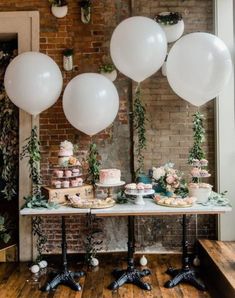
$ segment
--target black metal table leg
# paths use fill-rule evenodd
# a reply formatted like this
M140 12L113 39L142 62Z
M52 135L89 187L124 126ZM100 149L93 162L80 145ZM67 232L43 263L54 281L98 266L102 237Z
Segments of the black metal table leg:
M184 282L188 283L192 285L198 289L204 291L206 288L204 284L200 279L195 269L190 266L190 262L188 252L187 230L187 219L185 213L183 216L183 221L182 226L183 230L182 249L182 268L178 269L170 268L165 272L173 277L172 278L172 279L166 282L165 285L166 288L171 288L177 285L182 282Z
M67 250L66 235L65 218L66 217L62 216L62 223L61 227L62 235L62 241L61 245L62 249L62 268L59 272L54 274L54 276L51 281L47 282L41 289L43 291L50 291L54 289L59 285L62 284L67 286L71 288L73 290L78 291L82 290L80 284L75 282L74 278L79 278L83 276L84 276L84 272L80 271L81 272L72 272L68 270L67 265Z
M150 274L151 274L150 270L149 269L139 270L138 269L134 267L134 249L135 245L134 228L134 216L128 216L128 265L126 270L122 270L116 269L112 272L116 280L110 284L108 288L111 290L116 290L124 284L126 283L130 283L134 284L142 289L150 291L152 286L148 283L142 281L141 278Z

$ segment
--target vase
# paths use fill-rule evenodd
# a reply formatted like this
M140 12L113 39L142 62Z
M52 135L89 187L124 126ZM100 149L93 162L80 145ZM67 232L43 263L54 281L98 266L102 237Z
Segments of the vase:
M91 18L91 7L89 7L85 8L81 7L81 19L82 23L87 24L90 22Z
M112 72L105 72L101 71L100 74L101 74L107 78L111 81L112 81L112 82L116 80L117 76L117 72L115 68Z
M141 182L145 184L151 184L152 182L150 177L144 174L139 174L136 179L136 182L139 183Z
M58 6L52 5L51 7L51 11L54 16L58 18L62 18L66 16L68 12L68 6L66 5L62 6Z
M161 26L165 33L166 34L167 42L170 43L174 42L179 39L182 35L184 31L184 23L183 19L181 20L179 20L178 23L170 25L160 24L159 25ZM170 12L162 12L161 15L166 15L170 14Z
M65 56L64 54L63 59L63 67L65 71L69 71L73 70L73 57L72 55L68 56Z
M173 192L168 191L159 184L155 184L154 186L153 184L153 188L157 194L158 193L159 193L163 195L164 196L171 197L173 194Z

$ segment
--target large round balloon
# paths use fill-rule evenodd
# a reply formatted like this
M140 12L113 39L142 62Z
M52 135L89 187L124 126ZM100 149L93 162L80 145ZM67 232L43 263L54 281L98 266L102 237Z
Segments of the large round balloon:
M6 92L10 99L16 106L33 115L37 115L51 106L56 102L60 95L62 89L63 81L61 72L57 64L47 55L37 52L25 52L14 58L8 66L5 73L4 81Z
M73 78L68 84L65 89L63 97L63 109L66 117L73 126L86 134L91 136L101 131L110 125L114 120L117 114L119 107L119 97L116 88L112 82L101 74L93 73L84 73Z
M223 41L214 35L207 33L192 33L184 36L175 43L169 53L167 61L167 78L170 85L174 92L182 98L196 106L200 106L219 95L228 81L230 77L232 69L232 60L228 49Z
M118 70L130 78L137 82L141 82L156 72L162 65L167 53L167 43L165 34L161 27L153 20L142 16L137 16L126 19L117 26L112 35L110 47L111 55L113 61Z

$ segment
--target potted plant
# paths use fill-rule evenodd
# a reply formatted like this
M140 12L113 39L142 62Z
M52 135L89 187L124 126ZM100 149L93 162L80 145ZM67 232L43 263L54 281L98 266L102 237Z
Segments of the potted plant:
M68 12L68 5L66 0L49 0L49 1L51 4L51 11L54 16L58 18L62 18L66 16Z
M63 51L63 67L65 71L69 71L73 70L73 58L74 50L72 48L68 48Z
M181 37L184 31L184 22L181 14L177 12L163 12L159 14L154 18L157 23L161 26L165 33L166 34L167 42L170 43L175 41Z
M84 24L88 24L90 22L91 18L91 2L92 4L91 0L82 0L78 2L80 3L79 4L81 9L81 20Z
M99 67L99 73L103 75L113 82L114 81L116 80L117 76L117 70L116 70L114 65L111 63L106 63L108 64L104 64Z

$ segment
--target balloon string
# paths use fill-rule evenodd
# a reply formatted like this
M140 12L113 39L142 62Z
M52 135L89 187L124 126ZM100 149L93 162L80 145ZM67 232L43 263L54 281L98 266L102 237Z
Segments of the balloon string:
M135 95L140 89L140 85L141 83L139 81L138 83L135 90Z

